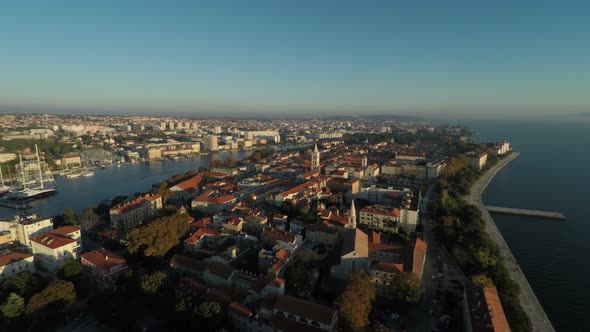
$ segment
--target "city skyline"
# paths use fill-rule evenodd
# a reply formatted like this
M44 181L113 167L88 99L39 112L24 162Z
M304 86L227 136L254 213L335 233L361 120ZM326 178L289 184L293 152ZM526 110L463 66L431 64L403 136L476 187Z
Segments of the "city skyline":
M295 113L312 116L378 114L392 114L434 117L514 117L563 115L587 112L590 102L583 88L590 84L589 48L584 38L590 6L581 2L514 2L474 3L455 1L444 3L404 1L360 3L326 1L321 3L255 2L185 2L143 2L119 4L110 1L94 6L64 2L15 4L3 4L0 19L3 52L0 56L0 113L26 112L140 114L159 114L163 111L181 115L266 116Z

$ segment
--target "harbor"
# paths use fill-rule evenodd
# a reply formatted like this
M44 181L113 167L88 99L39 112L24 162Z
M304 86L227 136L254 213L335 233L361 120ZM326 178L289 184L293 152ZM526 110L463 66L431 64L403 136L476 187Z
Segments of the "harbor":
M485 207L489 212L505 214L526 216L549 219L562 220L564 221L568 219L565 215L559 212L555 212L535 210L514 208L505 207L489 206L486 205Z

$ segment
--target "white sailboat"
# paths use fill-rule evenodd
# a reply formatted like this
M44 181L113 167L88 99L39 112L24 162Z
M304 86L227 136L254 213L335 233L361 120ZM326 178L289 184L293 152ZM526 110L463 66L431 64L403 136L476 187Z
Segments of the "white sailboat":
M8 199L18 202L23 202L35 200L44 197L55 194L57 191L57 185L51 173L47 168L46 164L41 162L37 145L35 145L37 163L36 168L31 164L27 164L23 163L22 156L19 154L20 164L20 168L22 176L22 189L12 191L6 195ZM28 182L26 173L29 173L30 179ZM24 171L28 168L28 172Z

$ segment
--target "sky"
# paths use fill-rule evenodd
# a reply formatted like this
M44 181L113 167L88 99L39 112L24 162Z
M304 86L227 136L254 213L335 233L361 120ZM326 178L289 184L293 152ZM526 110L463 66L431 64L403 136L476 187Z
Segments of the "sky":
M590 111L590 1L521 1L517 0L469 1L440 0L338 1L323 0L149 1L55 1L0 1L0 113L16 112L117 113L217 115L330 114L389 114L469 117L558 115Z

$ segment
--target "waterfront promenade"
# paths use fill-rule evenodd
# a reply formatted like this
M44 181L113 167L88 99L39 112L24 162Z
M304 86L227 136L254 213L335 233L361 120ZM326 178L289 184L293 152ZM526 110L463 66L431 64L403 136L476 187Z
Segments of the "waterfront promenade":
M480 210L485 223L487 232L497 245L513 280L519 285L521 290L520 299L523 308L531 319L534 331L556 331L553 327L525 276L493 220L490 214L484 205L481 198L483 192L498 171L519 155L519 153L513 152L505 158L501 160L478 179L471 188L470 196L465 197L470 204L476 205Z

